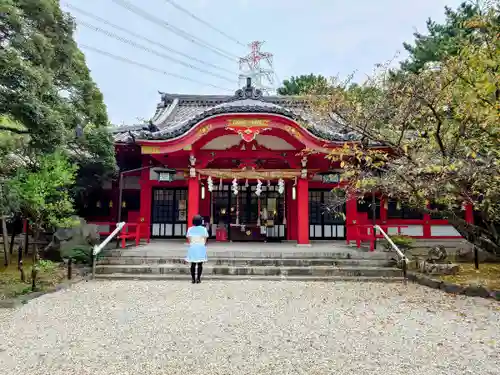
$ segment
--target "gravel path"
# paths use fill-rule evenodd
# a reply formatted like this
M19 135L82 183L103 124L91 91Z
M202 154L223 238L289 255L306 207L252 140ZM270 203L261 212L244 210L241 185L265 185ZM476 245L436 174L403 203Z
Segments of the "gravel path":
M380 374L387 375L482 374L500 374L500 304L479 298L456 297L416 285L364 283L323 283L236 281L227 282L215 281L194 285L185 282L126 281L80 283L69 290L43 296L16 310L0 310L0 369L2 374L78 375L253 374Z

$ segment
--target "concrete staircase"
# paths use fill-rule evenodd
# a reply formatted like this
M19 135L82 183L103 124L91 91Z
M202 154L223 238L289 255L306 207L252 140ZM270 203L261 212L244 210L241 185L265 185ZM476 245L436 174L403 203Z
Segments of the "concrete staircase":
M364 252L347 247L333 250L315 251L314 249L300 250L290 245L286 252L276 249L263 252L241 250L237 251L213 251L208 254L209 261L203 266L203 279L241 280L246 279L269 280L332 281L380 281L393 282L402 280L402 271L395 266L394 254L383 252ZM108 250L98 259L96 270L96 278L103 279L132 279L159 280L190 279L189 265L183 263L184 251L146 251L139 248L120 250Z

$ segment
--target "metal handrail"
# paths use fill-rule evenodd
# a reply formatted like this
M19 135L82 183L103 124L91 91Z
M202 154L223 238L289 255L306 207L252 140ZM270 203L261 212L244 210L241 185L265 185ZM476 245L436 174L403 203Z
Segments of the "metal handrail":
M391 246L401 259L402 265L403 276L406 281L407 278L407 267L408 259L406 256L397 246L391 239L388 235L379 225L375 225L374 228L375 230L379 230Z
M115 230L109 234L107 238L99 245L95 245L93 249L92 264L92 278L96 277L95 276L96 264L96 260L97 256L102 250L123 228L126 224L125 222L119 222L121 223L117 223Z

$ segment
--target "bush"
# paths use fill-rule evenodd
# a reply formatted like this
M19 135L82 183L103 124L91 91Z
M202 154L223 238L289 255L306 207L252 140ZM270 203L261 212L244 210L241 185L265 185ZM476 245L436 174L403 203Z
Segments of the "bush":
M76 246L69 250L64 252L63 257L69 259L69 258L73 259L73 262L77 264L85 264L90 265L92 262L92 247L88 245L79 245L81 246Z
M396 246L403 252L412 248L414 244L415 240L412 238L408 236L402 235L393 235L395 236L390 236L391 239ZM391 244L387 241L383 244L387 250L392 250L392 248Z

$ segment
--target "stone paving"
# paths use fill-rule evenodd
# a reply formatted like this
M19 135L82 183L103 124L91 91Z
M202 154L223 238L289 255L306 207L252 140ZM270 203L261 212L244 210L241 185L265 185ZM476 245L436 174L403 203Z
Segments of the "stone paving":
M137 281L101 281L77 284L71 289L43 296L18 309L0 311L0 368L2 374L15 375L77 375L252 374L426 374L500 374L500 304L489 300L451 295L413 284L343 283L269 282L247 281L232 282L208 281L193 285L187 282Z

